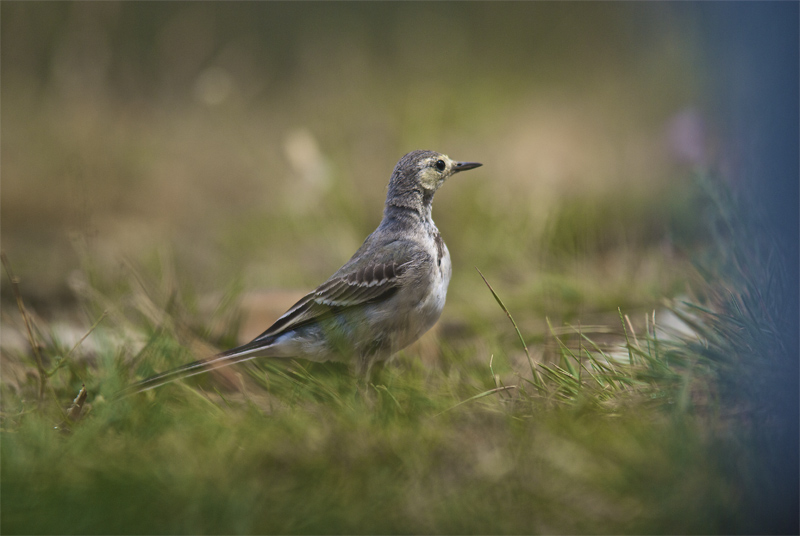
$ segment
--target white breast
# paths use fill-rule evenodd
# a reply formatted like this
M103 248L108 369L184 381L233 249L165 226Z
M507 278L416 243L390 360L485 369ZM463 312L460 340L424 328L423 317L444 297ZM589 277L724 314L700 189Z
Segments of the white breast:
M440 316L445 304L447 291L452 272L451 261L449 251L440 237L436 245L436 240L432 240L434 254L430 274L430 285L427 293L418 305L418 315L419 321L417 337L421 336L433 326Z

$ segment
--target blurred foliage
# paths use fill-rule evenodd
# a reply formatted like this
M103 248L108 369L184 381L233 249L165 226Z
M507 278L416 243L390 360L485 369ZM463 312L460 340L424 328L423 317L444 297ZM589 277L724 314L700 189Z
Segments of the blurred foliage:
M22 275L37 282L29 290L36 305L71 300L67 275L87 252L113 272L122 258L142 259L164 249L174 252L180 273L204 291L218 289L220 282L243 276L247 287L312 287L341 264L379 220L386 181L396 160L410 149L431 148L486 165L478 174L455 181L439 194L434 214L453 253L457 273L478 264L488 274L541 262L543 231L555 228L543 251L580 239L601 248L631 241L634 249L664 240L670 219L681 220L689 238L697 236L691 210L663 206L663 194L675 200L686 187L687 168L670 151L669 129L672 116L697 103L702 85L692 44L691 8L663 5L480 4L190 3L11 3L2 5L2 223L4 246ZM546 265L509 274L524 288L543 272L562 269ZM475 278L453 281L453 294L469 294ZM584 220L581 204L590 203L596 220ZM650 294L633 302L652 301Z

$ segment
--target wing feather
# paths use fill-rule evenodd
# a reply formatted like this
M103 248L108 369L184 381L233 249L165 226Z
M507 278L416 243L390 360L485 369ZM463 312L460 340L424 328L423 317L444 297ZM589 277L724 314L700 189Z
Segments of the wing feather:
M355 307L383 297L397 289L408 263L389 262L364 265L353 271L337 274L297 302L269 328L255 339L255 341L278 336L282 333L297 328L338 312L344 308Z

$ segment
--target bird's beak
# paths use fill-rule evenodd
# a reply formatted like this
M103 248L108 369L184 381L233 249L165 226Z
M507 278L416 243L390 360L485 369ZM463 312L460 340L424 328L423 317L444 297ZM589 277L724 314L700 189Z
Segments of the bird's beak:
M472 162L457 162L454 167L453 170L454 173L467 170L473 169L482 166L482 163Z

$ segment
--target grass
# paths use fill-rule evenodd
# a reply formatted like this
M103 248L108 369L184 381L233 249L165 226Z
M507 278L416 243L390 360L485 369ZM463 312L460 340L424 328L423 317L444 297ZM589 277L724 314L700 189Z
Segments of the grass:
M563 378L552 382L553 393L549 398L490 396L470 400L488 384L462 370L438 378L412 366L384 373L380 389L369 389L338 371L315 370L313 376L297 365L288 374L270 370L269 401L252 393L233 396L207 394L178 385L116 405L99 403L66 435L59 435L46 419L27 417L4 436L4 532L238 533L403 532L576 532L656 530L665 520L658 517L665 499L685 508L689 497L717 496L714 489L727 479L717 464L708 465L707 434L693 424L676 426L668 414L639 409L610 418L577 400L567 405ZM735 503L729 497L716 518L698 505L666 529L717 531ZM664 468L677 460L695 478L688 480ZM639 498L630 492L645 484L663 491ZM31 508L57 515L32 516Z
M158 277L127 286L128 298L105 314L99 298L86 302L98 333L127 332L133 344L111 344L94 353L60 345L45 323L30 316L18 295L35 353L14 356L14 366L30 370L2 385L2 532L11 533L721 533L769 530L780 522L762 507L772 459L750 449L780 435L763 395L764 370L783 354L771 348L780 329L765 304L771 303L781 281L743 278L753 270L734 263L737 288L728 279L712 279L701 289L706 298L673 307L695 334L668 338L653 313L639 329L621 309L615 326L550 325L540 354L532 356L522 330L494 287L484 278L488 291L511 324L526 358L502 363L492 355L462 352L444 335L441 352L453 351L429 368L408 351L366 383L339 366L289 362L248 364L228 378L202 377L111 403L114 392L132 379L191 359L187 348L210 332L198 323L191 294ZM68 404L83 383L88 394L80 412ZM740 252L722 248L741 261L748 246L738 241Z

